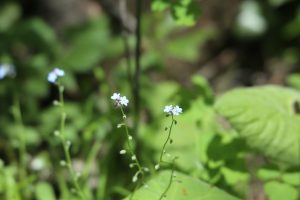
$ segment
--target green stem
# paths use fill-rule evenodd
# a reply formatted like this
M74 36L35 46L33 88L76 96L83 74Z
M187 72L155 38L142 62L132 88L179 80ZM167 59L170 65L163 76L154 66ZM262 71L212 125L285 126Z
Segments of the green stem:
M164 162L162 161L163 155L165 152L166 146L170 139L173 125L175 121L174 118L174 117L175 116L171 115L172 116L172 120L171 125L170 125L167 139L164 144L161 152L160 157L159 163L160 163Z
M170 188L172 184L174 175L174 160L172 164L172 169L170 179L166 189L164 191L161 195L159 199L160 200L162 200L166 195L166 194Z
M13 114L17 124L19 125L20 129L18 133L20 145L19 150L19 156L21 172L20 173L20 178L21 180L25 180L27 175L26 164L26 146L24 130L24 126L22 116L19 99L17 95L16 93L15 98Z
M69 144L67 144L67 143L64 136L65 136L65 127L66 113L64 109L64 100L63 96L64 88L62 85L58 84L59 96L59 101L61 109L61 115L60 130L60 134L59 134L61 141L63 145L64 153L67 167L72 178L72 181L77 193L80 197L82 200L86 200L86 198L80 186L79 187L78 179L72 164L72 161L69 150Z
M126 116L123 109L121 105L119 106L122 113L122 116L124 125L127 138L126 140L127 142L129 152L131 157L133 156L137 157L136 156L134 153L133 148L132 146L129 138L133 136L130 136L126 120ZM143 180L144 176L144 172L137 158L136 158L132 161L134 161L134 165L136 165L138 169L138 173L141 173L142 177Z

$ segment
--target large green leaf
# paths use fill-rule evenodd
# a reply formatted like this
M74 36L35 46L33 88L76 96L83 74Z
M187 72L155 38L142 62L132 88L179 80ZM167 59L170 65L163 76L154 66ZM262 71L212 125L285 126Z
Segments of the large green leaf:
M170 188L166 194L166 198L162 198L165 200L224 200L238 200L238 199L217 188L199 180L200 179L193 178L177 172L175 172L176 176L173 180ZM132 200L158 200L163 193L167 187L170 179L171 171L163 171L156 176L147 183L147 187L142 187L133 194ZM126 200L130 199L129 196Z
M244 138L249 146L260 151L267 156L273 158L274 160L283 162L291 166L299 165L299 144L300 124L299 109L300 95L297 91L290 89L277 86L260 86L251 88L237 89L229 92L220 97L216 103L215 106L216 111L223 116L240 135L240 136Z

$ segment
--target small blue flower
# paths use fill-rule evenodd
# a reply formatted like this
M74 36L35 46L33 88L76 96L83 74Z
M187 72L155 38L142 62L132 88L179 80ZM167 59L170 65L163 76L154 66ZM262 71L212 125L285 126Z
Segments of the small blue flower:
M0 80L6 77L7 76L14 77L16 74L14 65L10 64L0 64Z
M126 97L127 96L124 96L120 98L120 104L126 106L128 105L129 101Z
M113 96L112 94L111 99L115 101L117 104L117 105L121 106L119 105L127 106L129 102L129 101L126 96L121 96L120 93L113 93Z
M164 111L166 113L170 113L172 111L173 107L172 105L167 105L169 106L165 106Z
M177 104L173 109L172 111L173 115L178 115L182 113L182 108L180 108Z
M169 106L165 106L164 111L166 113L171 115L176 116L180 115L182 112L182 108L181 108L177 105L173 107L173 105L167 105Z
M47 78L50 83L55 83L56 81L59 77L63 77L65 73L64 70L58 68L54 68L48 75L48 78Z
M118 100L122 97L120 97L120 93L113 93L113 95L111 97L112 100Z

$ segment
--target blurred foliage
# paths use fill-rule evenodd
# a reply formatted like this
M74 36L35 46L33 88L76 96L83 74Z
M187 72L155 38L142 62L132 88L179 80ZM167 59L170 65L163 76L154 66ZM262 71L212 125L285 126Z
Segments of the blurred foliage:
M215 95L216 83L214 77L209 80L195 72L201 68L202 59L209 59L207 66L213 67L214 63L209 58L216 61L218 67L224 60L209 54L212 42L229 43L225 48L225 52L235 51L236 60L229 64L227 73L220 72L227 81L236 81L230 70L243 71L246 67L240 65L239 59L249 58L243 64L263 60L246 44L259 44L265 60L261 61L266 65L276 58L280 60L285 69L296 71L285 79L289 85L299 91L300 81L298 66L300 59L299 37L300 31L300 6L296 0L242 1L231 27L224 33L219 26L208 25L203 28L196 26L201 13L198 1L188 0L153 0L151 6L154 13L145 12L142 20L143 44L141 87L142 119L136 145L140 159L150 168L148 183L152 190L147 190L141 187L136 194L149 197L159 195L167 181L166 176L170 171L158 173L153 169L159 155L168 121L162 111L166 104L179 104L185 111L178 119L173 134L173 144L168 147L167 151L180 157L174 164L179 178L183 183L174 183L169 193L181 199L189 199L176 194L204 196L208 199L245 199L251 190L253 179L262 183L264 193L270 200L299 198L299 157L297 147L299 138L298 121L299 108L292 103L300 98L298 92L278 87L267 87L231 91L220 97ZM132 181L133 172L128 166L128 160L118 154L124 143L123 130L116 128L122 117L109 99L112 93L118 90L133 102L129 72L133 70L134 35L126 37L130 49L129 56L125 56L124 37L112 34L108 17L102 13L79 24L69 27L59 32L38 15L26 15L21 1L3 1L0 7L0 64L12 64L15 68L16 76L2 78L0 84L0 200L19 200L34 199L41 200L64 199L78 199L72 192L71 178L64 167L59 164L63 158L63 150L59 141L52 133L58 128L60 111L52 102L58 98L58 93L55 87L47 82L47 74L55 67L62 67L66 72L66 76L62 78L62 84L66 87L65 96L65 107L67 115L66 128L66 138L72 142L71 151L75 169L82 173L79 180L89 199L109 200L126 198L134 188ZM182 76L190 70L188 77L181 83L173 80L172 73ZM131 103L127 111L129 124L133 122L132 112L133 107ZM26 144L26 155L21 155L22 141ZM26 160L25 173L22 171L22 156ZM275 70L274 66L267 66L264 72ZM221 41L225 34L229 37L228 41ZM240 79L246 79L251 76L247 74ZM212 55L222 50L214 49ZM210 74L219 69L210 71L205 75ZM188 68L195 65L197 70Z
M173 17L178 25L186 25L190 26L195 24L200 13L200 8L198 4L193 0L177 0L173 1L169 0L153 0L151 4L152 10L155 11L162 11L169 8Z

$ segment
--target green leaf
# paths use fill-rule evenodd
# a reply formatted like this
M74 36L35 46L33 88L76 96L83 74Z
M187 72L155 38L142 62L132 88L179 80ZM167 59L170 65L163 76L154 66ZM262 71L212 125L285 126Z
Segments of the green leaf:
M195 24L198 16L200 12L199 7L199 5L195 2L191 0L181 0L176 3L171 7L171 11L173 16L175 20L178 25L182 25L191 26Z
M55 194L52 187L51 186L51 185L45 182L41 182L39 183L38 183L35 189L36 195L37 200L55 200L56 198L55 199Z
M111 43L110 42L109 34L106 21L100 20L92 20L73 31L70 35L70 46L67 51L66 55L56 62L56 66L64 66L69 69L80 72L85 72L92 69L98 62L106 56L108 51L113 51L110 48Z
M153 0L151 4L151 9L154 11L162 11L166 9L170 4L171 3L167 1L169 0Z
M294 88L298 90L300 90L300 75L299 73L295 73L290 75L289 75L287 79L288 84Z
M297 190L294 188L286 184L277 182L275 181L273 181L266 184L265 184L264 188L270 200L280 200L284 199L295 200L297 199Z
M190 177L175 171L176 176L173 180L170 188L166 194L166 198L163 200L205 200L238 200L237 198L230 195L223 191L196 178ZM148 187L142 187L136 191L131 200L158 200L163 193L167 187L170 179L171 171L163 171L146 183ZM130 200L129 196L126 200Z
M281 161L289 166L294 166L299 164L299 149L300 117L298 109L300 101L300 95L297 91L290 89L277 86L261 86L251 88L237 89L229 92L219 98L215 105L216 111L223 116L240 135L240 136L244 138L250 147L259 151L277 161Z

